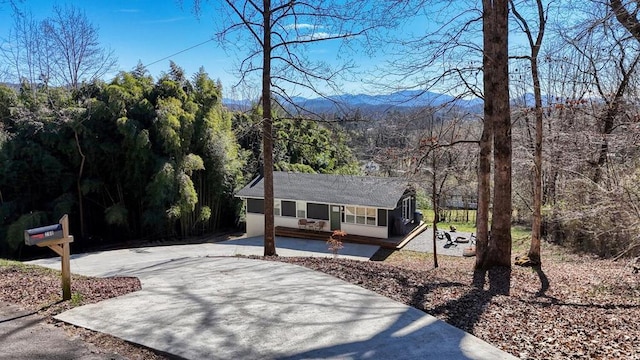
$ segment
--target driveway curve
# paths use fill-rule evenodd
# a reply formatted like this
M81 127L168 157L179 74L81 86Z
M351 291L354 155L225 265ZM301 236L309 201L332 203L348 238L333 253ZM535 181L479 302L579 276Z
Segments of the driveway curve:
M79 326L105 333L185 359L508 359L514 357L467 333L418 310L330 276L296 265L230 256L216 256L221 250L212 252L211 244L203 244L113 251L75 255L71 265L71 272L94 276L137 276L141 281L143 290L95 304L78 307L58 315L57 319ZM60 266L56 258L31 262L55 268Z

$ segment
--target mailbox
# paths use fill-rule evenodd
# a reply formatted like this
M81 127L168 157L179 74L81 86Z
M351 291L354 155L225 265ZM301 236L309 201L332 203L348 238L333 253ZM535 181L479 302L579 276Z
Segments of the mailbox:
M24 236L26 245L36 245L42 242L55 239L63 239L64 237L63 228L62 224L57 224L41 227L25 230Z
M70 243L73 242L73 236L69 235L69 230L68 215L65 214L60 220L58 224L24 230L24 237L26 245L36 245L39 247L43 247L47 246L61 257L61 265L62 269L61 274L62 282L63 300L67 300L71 299L71 283L70 260Z

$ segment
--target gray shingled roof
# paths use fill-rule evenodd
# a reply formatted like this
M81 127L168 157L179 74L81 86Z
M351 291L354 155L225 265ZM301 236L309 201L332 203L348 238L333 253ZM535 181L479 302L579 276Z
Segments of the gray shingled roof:
M274 172L274 195L275 199L294 200L300 200L310 202L347 205L355 205L394 209L407 188L407 182L397 178L367 177L345 175L315 174L284 172ZM243 198L264 198L263 178L259 176L238 192L235 196Z

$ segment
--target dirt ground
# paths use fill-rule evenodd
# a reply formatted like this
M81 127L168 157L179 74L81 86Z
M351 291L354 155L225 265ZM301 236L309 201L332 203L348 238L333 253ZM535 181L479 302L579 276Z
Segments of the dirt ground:
M615 262L588 257L564 254L543 255L543 266L539 269L513 267L510 272L494 271L492 281L473 272L473 258L439 257L439 268L433 269L432 255L400 250L381 262L367 262L325 258L276 258L267 260L293 263L327 273L424 311L466 331L522 359L640 359L640 274L634 274L628 261ZM60 292L58 272L21 265L1 265L0 270L0 300L5 308L10 304L12 313L37 312L21 319L43 327L41 336L47 337L47 332L63 332L69 341L81 347L78 359L166 359L165 355L101 334L63 324L52 319L54 315L74 306L95 302L140 289L139 281L134 278L112 278L106 279L74 278L71 301L56 303ZM0 320L0 326L17 326L1 339L4 343L23 326L4 315ZM29 342L23 346L41 349L37 342Z

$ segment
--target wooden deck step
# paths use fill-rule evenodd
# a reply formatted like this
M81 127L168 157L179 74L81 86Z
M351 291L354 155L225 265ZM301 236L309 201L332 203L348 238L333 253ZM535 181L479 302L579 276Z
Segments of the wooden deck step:
M290 237L327 241L332 233L324 231L310 230L301 229L278 226L275 229L275 236ZM391 249L395 249L399 245L397 241L389 239L383 239L363 236L350 234L347 234L342 240L343 242L365 244L373 245Z
M417 236L423 232L428 229L428 224L424 222L421 223L416 227L408 234L403 238L401 242L397 244L396 249L402 249L403 247Z

